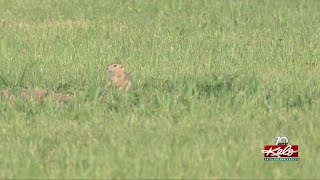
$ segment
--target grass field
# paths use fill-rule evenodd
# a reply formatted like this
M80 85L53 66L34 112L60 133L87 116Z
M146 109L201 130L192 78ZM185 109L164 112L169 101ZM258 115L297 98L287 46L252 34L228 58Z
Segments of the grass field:
M0 0L0 89L9 88L15 92L24 87L74 94L77 98L67 104L63 104L48 100L43 102L16 97L15 102L0 98L0 178L192 178L320 178L319 166L320 100L320 20L320 1L234 0L211 1L207 0L166 0L134 1L116 0ZM288 136L290 144L299 144L299 162L265 162L261 151L266 144L275 144L275 135ZM115 89L108 89L105 96L100 96L108 79L105 66L115 62L123 63L136 82L136 88L128 93L119 92Z

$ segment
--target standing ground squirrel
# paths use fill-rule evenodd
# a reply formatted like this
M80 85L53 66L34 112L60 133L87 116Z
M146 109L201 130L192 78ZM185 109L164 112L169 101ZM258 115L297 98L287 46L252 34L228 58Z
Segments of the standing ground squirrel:
M125 89L125 91L128 91L134 84L132 78L126 73L123 65L114 63L115 64L112 64L108 65L108 73L110 78L110 82L108 83L109 87L111 85L118 87L120 90Z

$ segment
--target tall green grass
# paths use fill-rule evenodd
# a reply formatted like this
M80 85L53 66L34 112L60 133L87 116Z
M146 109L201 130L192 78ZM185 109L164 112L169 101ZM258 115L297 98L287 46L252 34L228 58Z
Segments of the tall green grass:
M0 178L7 178L265 178L319 178L319 124L320 86L319 81L320 1L251 1L247 0L195 1L158 1L50 0L0 0L0 89L11 89L14 93L25 87L75 94L77 98L65 104L47 100L41 102L22 98L18 96L10 100L0 97ZM290 144L299 144L299 162L263 162L263 145L275 143L274 135L287 136ZM135 81L136 88L126 93L110 88L103 94L107 80L106 65L116 62L123 63Z

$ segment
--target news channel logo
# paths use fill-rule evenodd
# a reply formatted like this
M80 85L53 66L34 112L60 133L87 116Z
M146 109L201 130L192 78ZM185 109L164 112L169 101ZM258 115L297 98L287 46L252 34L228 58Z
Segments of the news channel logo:
M265 145L263 150L260 152L264 153L264 160L267 161L298 161L299 157L298 152L299 150L298 145L293 145L289 144L289 139L285 136L275 136L276 141L275 145Z

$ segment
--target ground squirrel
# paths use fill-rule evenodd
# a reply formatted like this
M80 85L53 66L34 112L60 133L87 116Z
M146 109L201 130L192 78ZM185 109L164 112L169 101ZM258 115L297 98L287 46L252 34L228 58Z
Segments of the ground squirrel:
M112 86L111 85L118 87L120 90L125 89L125 91L128 91L134 85L131 77L126 73L123 65L121 64L117 64L116 63L108 65L108 72L110 79L108 86Z
M63 102L69 102L73 97L69 95L64 93L54 92L49 92L46 90L31 90L26 88L22 88L24 89L16 91L9 89L7 89L1 90L0 96L1 96L6 99L10 99L10 98L15 96L20 97L18 96L25 98L34 98L38 100L42 100L46 98L56 101Z

